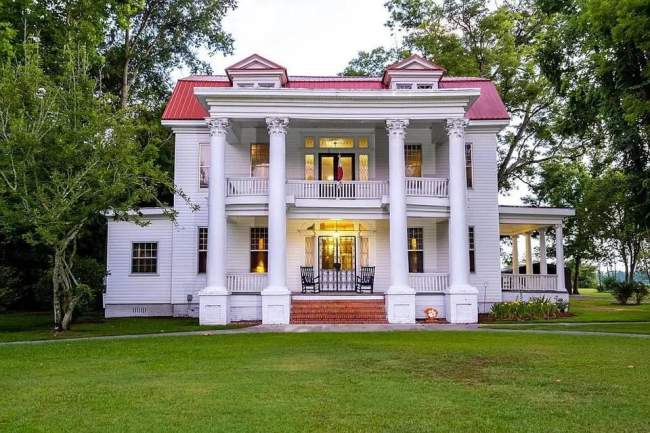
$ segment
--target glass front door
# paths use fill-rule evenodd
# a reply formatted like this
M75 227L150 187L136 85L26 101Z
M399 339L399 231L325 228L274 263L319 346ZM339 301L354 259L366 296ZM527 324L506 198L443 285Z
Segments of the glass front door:
M342 170L342 180L345 181L355 180L355 154L344 154L322 153L319 156L319 180L330 181L336 180L336 171L340 163Z
M356 236L321 236L319 239L319 258L321 290L326 291L354 291L354 283L356 266L355 259L355 254Z

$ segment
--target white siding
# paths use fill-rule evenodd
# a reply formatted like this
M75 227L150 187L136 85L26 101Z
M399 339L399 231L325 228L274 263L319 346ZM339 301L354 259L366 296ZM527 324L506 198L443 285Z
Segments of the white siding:
M152 219L148 226L142 227L130 222L124 222L108 221L107 256L107 268L108 272L106 293L104 299L106 304L122 304L139 303L150 304L170 302L171 278L171 272L172 238L171 233L172 223L166 219ZM131 274L132 242L158 242L157 265L157 274Z

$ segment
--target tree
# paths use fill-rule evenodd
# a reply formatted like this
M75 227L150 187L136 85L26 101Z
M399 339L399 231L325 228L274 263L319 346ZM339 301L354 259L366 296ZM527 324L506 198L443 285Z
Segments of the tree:
M388 28L405 32L403 51L416 50L445 67L450 75L463 76L467 75L484 77L494 81L512 118L511 126L499 137L499 148L498 183L501 190L509 190L516 179L527 180L533 173L534 167L540 163L567 153L571 156L579 150L565 140L559 140L553 132L556 101L550 89L547 79L539 73L538 58L543 20L543 15L538 13L533 1L508 2L490 10L482 0L445 0L441 5L435 0L391 0L386 5L390 14ZM378 48L368 54L362 53L350 62L346 70L358 74L364 71L370 75L375 74L378 68L377 62L385 59L380 55L371 56L374 52L385 53Z
M111 89L119 90L121 107L125 107L134 99L145 103L153 101L155 107L167 96L170 71L174 68L187 65L194 71L210 72L209 65L199 57L197 49L207 47L213 56L221 52L227 54L232 53L232 36L223 30L222 21L227 12L236 7L236 0L153 0L149 1L135 0L119 0L114 3L106 40L102 51L107 59L105 84Z
M365 76L378 77L382 76L386 66L410 55L409 51L404 51L396 49L386 49L382 47L378 47L368 52L364 51L359 51L356 58L352 59L340 75L343 76Z
M26 56L20 61L2 63L0 71L0 230L6 234L20 233L29 243L46 246L50 256L54 325L57 330L68 330L75 308L88 293L88 285L75 277L78 270L76 255L80 233L104 210L112 209L118 219L130 219L140 224L147 223L137 212L139 204L152 201L164 206L156 197L157 188L161 185L174 190L171 178L155 164L157 150L152 146L141 148L134 138L131 117L138 114L127 110L116 110L111 98L98 92L96 81L90 78L84 48L66 49L62 78L49 77L40 65L36 47L26 46Z

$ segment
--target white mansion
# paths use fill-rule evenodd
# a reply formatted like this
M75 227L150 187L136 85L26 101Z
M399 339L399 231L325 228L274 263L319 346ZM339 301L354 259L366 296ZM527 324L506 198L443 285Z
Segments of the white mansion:
M255 54L226 69L226 76L192 76L178 81L161 121L175 133L175 183L201 208L197 211L180 198L176 199L177 220L172 222L157 208L142 209L152 222L144 227L108 218L107 284L104 302L106 316L198 316L201 324L224 324L232 321L259 320L266 324L371 322L412 323L425 316L425 311L454 323L472 323L495 302L534 295L566 298L562 241L562 219L574 213L569 209L498 206L496 136L509 122L509 116L492 82L481 78L449 77L442 68L416 55L389 66L381 78L289 76L283 67ZM501 270L500 237L513 237L513 266L506 273ZM545 231L551 228L555 234L555 274L548 273ZM533 241L543 247L533 252Z

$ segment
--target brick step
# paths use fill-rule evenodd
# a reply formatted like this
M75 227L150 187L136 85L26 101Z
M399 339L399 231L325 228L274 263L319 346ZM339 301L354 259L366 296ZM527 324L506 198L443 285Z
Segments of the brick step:
M291 323L298 324L360 324L387 323L386 318L384 300L297 300L292 302L291 311Z

